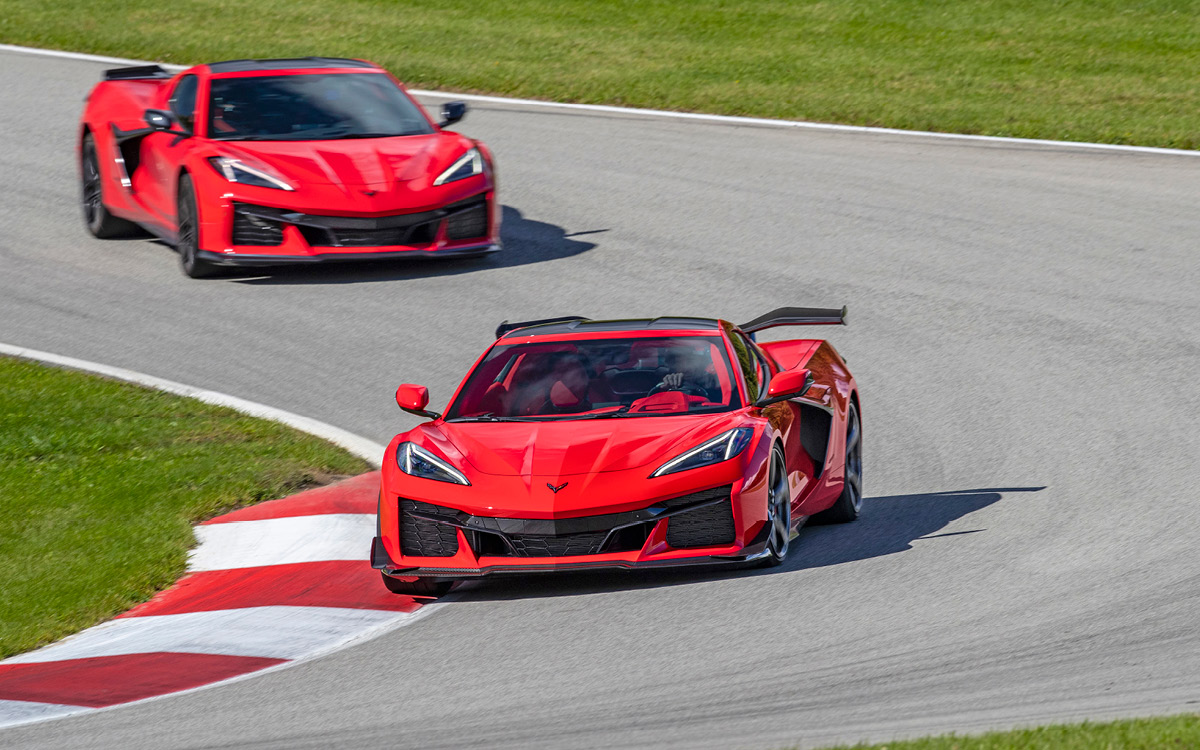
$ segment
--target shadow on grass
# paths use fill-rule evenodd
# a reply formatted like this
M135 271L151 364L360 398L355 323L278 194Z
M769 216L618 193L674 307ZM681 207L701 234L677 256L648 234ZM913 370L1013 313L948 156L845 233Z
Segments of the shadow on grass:
M664 570L584 572L489 578L472 584L462 590L473 601L568 596L676 585L706 580L762 575L835 565L898 553L911 549L913 540L986 532L986 529L937 534L947 524L1000 501L1005 494L1042 491L1045 486L990 488L865 498L860 519L852 524L806 527L793 542L788 559L783 565L772 568L756 568L714 566Z
M423 258L284 266L255 269L232 269L225 280L248 285L287 285L360 283L392 281L456 275L491 269L518 266L556 260L578 255L594 248L596 244L573 237L602 233L608 229L587 229L571 233L554 224L526 219L516 208L503 205L501 231L503 247L499 252L476 258Z

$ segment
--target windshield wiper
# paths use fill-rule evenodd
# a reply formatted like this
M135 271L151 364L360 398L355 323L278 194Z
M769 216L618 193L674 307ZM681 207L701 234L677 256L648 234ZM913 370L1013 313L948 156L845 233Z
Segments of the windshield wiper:
M536 421L531 419L516 417L503 417L495 416L490 413L485 414L460 417L443 420L447 422L519 422Z

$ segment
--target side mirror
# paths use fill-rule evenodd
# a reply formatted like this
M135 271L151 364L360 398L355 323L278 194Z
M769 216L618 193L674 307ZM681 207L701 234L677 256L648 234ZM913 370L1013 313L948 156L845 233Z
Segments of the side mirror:
M440 418L440 414L428 411L424 408L429 404L428 389L424 386L412 384L401 384L396 392L396 401L400 408L406 412L431 419Z
M441 112L443 118L438 127L444 127L460 121L464 118L467 111L467 106L466 102L460 101L452 101L443 104Z
M771 379L766 396L757 402L756 406L764 406L804 395L814 383L814 377L808 369L782 371Z
M144 120L149 127L155 131L166 132L175 135L187 137L192 134L181 129L177 130L172 128L177 124L176 120L170 112L163 110L147 109L144 114Z

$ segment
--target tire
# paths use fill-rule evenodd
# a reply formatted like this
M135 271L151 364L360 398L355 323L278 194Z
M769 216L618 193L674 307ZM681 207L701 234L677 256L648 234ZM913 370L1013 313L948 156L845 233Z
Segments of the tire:
M89 132L84 138L81 151L81 206L86 229L95 237L101 239L117 238L136 234L138 230L137 226L131 222L112 215L103 202L103 190L98 157L93 137Z
M185 275L191 278L203 278L215 276L220 272L220 267L198 258L198 212L192 183L189 176L185 174L180 179L177 204L177 239L176 248L180 256L181 267Z
M381 573L382 579L385 586L391 593L412 596L438 598L449 592L456 581L443 579L418 578L410 580L404 580Z
M767 513L768 522L771 526L771 532L767 544L767 555L763 561L763 567L774 567L782 564L786 559L790 547L791 531L791 499L787 476L786 463L782 452L777 445L772 451L771 463L768 486Z
M822 524L845 523L855 521L859 516L862 503L862 457L861 424L855 404L851 401L847 416L847 431L845 457L845 480L842 493L834 504L828 509L814 515L813 522Z

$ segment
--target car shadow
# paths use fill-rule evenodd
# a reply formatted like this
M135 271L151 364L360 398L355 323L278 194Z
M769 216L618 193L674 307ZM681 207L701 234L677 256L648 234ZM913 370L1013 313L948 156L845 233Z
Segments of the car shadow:
M456 275L491 269L510 267L556 260L578 255L594 248L596 244L575 237L604 233L609 229L586 229L569 233L561 226L525 218L519 210L510 206L502 206L501 235L503 246L500 251L476 258L422 258L284 266L248 269L230 269L224 280L242 284L261 285L345 284L404 280Z
M472 601L570 596L677 585L707 580L765 575L835 565L900 553L912 548L912 541L986 532L986 528L938 534L951 522L1000 501L1006 494L1042 491L1044 486L1027 487L990 488L865 498L860 520L846 525L806 526L792 543L791 552L783 565L771 568L755 568L714 566L665 570L576 572L482 579L458 588Z

